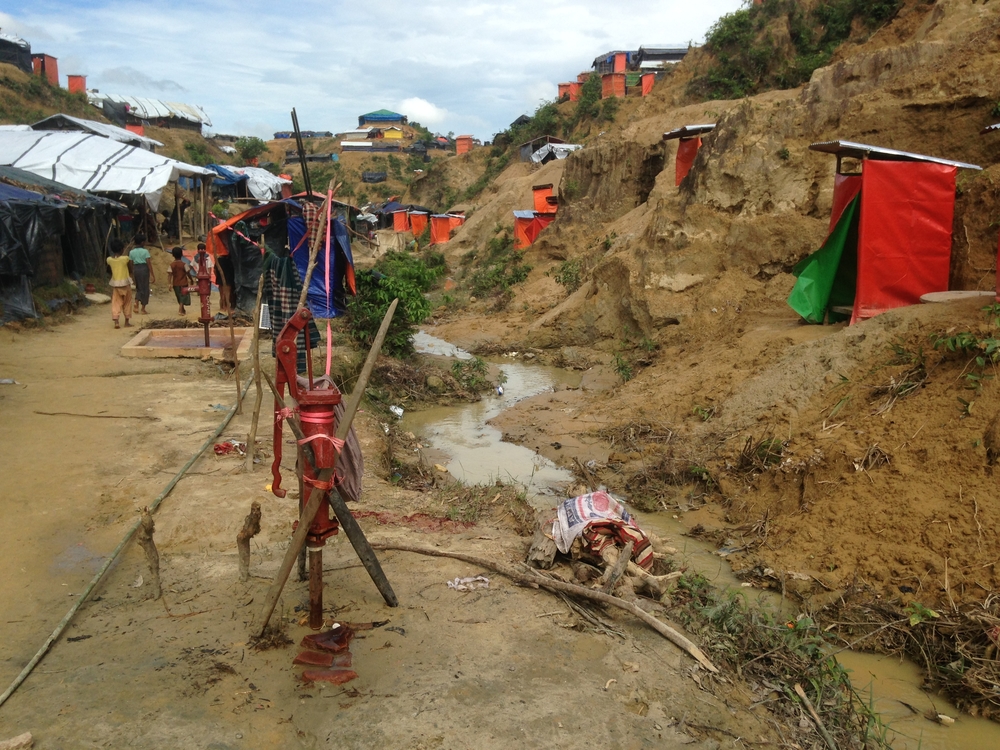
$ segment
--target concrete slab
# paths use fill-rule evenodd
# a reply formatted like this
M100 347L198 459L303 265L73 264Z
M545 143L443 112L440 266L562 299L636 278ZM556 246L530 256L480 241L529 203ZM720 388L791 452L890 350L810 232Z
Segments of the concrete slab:
M208 356L218 360L222 360L224 348L230 344L230 331L226 328L210 328L210 347L204 347L204 331L200 328L185 328L183 329L146 329L139 332L121 348L121 355L131 357L170 358L184 357L201 358ZM248 359L252 339L252 328L240 327L234 330L236 345L236 356L241 361Z

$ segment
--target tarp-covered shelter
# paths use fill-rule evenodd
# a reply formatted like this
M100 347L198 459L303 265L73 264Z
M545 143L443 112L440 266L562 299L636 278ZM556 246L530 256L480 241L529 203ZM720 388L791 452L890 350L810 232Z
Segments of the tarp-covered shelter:
M255 306L257 285L264 261L261 244L278 257L292 257L301 280L305 278L310 251L307 224L316 232L322 207L314 201L287 199L256 206L225 221L212 229L207 240L208 249L215 257L229 255L234 269L237 308L251 312ZM347 226L334 207L330 233L330 272L328 276L325 237L322 241L307 296L307 305L316 318L333 318L346 311L346 294L355 294L354 268ZM327 278L330 282L330 294L327 293Z
M549 142L542 146L531 154L530 160L535 163L545 164L554 159L564 159L568 157L571 152L584 148L578 144L557 143Z
M281 198L283 186L292 184L293 180L275 175L267 170L259 167L251 167L228 167L233 173L247 177L247 188L251 196L260 201L273 201Z
M430 245L442 244L447 243L450 239L452 230L456 229L464 223L464 216L453 214L439 214L430 216L431 235L430 240Z
M0 32L0 63L10 64L29 74L33 73L31 51L30 44L21 38L11 34Z
M35 316L30 294L33 285L57 285L67 275L77 278L104 275L105 244L115 216L124 207L114 201L98 197L11 167L0 167L0 303L4 308L4 321Z
M142 195L151 209L156 210L164 187L182 177L215 177L212 170L184 163L93 134L74 132L18 132L0 131L0 164L10 165L88 192Z
M981 169L975 165L845 141L811 144L810 149L836 155L837 165L829 233L821 248L800 262L793 271L798 278L787 303L809 323L845 318L849 309L851 324L891 309L918 303L922 294L948 290L957 168ZM860 161L860 172L844 173L843 159Z
M556 137L546 135L535 138L518 146L520 161L525 162L531 161L532 156L538 149L547 144L564 144L565 141Z
M397 123L404 126L408 121L406 116L385 109L381 109L359 116L358 124L360 129L366 126L364 125L371 124L380 127L389 123Z
M62 131L85 132L101 136L153 152L156 147L163 147L163 143L136 133L132 131L109 124L80 118L60 113L35 122L30 128L36 131Z
M219 197L230 198L243 198L248 197L249 193L247 188L248 176L244 174L239 174L230 166L214 164L207 164L207 168L216 173L212 183L213 193Z
M89 103L102 109L107 116L108 108L106 104L124 111L126 122L118 124L150 124L168 128L177 128L193 130L201 132L203 126L211 127L212 123L206 112L200 106L141 97L101 93L93 90L87 93Z
M529 247L537 238L541 231L555 219L555 215L523 210L515 210L514 237L514 248L520 250Z
M662 141L678 140L678 149L675 161L675 185L679 186L690 170L702 144L701 136L713 131L717 127L714 124L686 125L668 132L662 136Z

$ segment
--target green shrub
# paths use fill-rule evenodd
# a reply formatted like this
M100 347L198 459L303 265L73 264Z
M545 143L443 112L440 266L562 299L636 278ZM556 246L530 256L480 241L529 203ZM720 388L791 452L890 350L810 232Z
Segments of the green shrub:
M565 287L567 292L571 293L579 288L582 282L582 265L579 260L573 259L564 261L553 271L546 272L546 276L551 276L558 283Z
M505 229L487 243L485 256L479 268L473 272L470 282L470 288L473 294L483 296L508 292L515 285L523 282L533 268L523 262L523 253L513 249L514 240Z
M407 253L389 253L380 260L373 269L357 273L357 296L348 298L348 310L351 316L349 327L351 337L363 347L370 346L393 299L398 298L399 302L383 346L383 353L400 358L413 353L412 335L430 312L431 304L424 294L446 270L443 263L432 268L423 259Z
M267 145L262 139L251 136L243 136L238 139L235 144L237 152L244 164L248 163L267 152Z

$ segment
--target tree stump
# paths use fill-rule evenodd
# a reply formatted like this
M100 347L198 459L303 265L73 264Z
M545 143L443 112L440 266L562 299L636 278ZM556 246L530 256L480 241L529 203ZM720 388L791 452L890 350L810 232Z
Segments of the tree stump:
M254 501L251 506L250 513L245 519L243 527L237 536L237 543L239 558L239 566L240 582L247 582L250 577L250 540L260 532L261 508L259 502Z
M150 574L152 593L152 598L155 600L160 598L162 594L159 567L159 555L153 539L153 535L155 527L154 521L148 507L144 507L141 512L141 523L137 533L137 539L144 551Z

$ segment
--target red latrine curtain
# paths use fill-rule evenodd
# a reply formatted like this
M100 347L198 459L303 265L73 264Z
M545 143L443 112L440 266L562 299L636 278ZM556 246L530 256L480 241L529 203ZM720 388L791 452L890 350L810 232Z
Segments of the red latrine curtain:
M857 288L852 323L896 307L917 304L922 293L948 290L956 176L956 167L929 163L877 161L868 159L863 163L858 250Z
M680 139L678 146L675 167L675 185L679 185L690 170L700 147L702 142L700 138Z
M515 243L514 245L515 249L521 250L526 248L532 244L533 238L530 233L532 224L534 220L533 218L526 218L516 217L514 224Z
M655 78L655 74L650 73L641 75L641 95L644 97L650 94L653 88Z
M830 223L828 233L832 233L844 210L856 196L861 187L861 175L848 175L836 174L835 181Z
M395 232L406 232L409 228L407 212L403 211L398 211L393 213L393 227Z
M548 213L550 210L547 198L553 194L553 185L543 185L532 187L534 208L535 212Z

